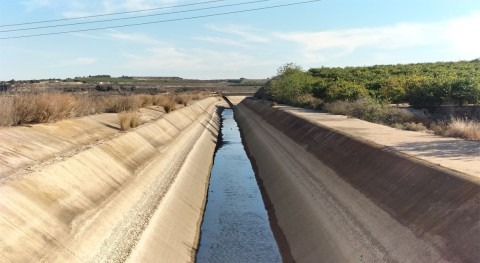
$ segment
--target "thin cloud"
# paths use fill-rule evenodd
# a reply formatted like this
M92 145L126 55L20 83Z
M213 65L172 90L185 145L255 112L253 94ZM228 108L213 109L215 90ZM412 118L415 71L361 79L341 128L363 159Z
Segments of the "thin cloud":
M124 33L117 31L113 30L109 30L112 32L107 34L107 36L111 38L111 39L123 41L134 42L149 45L161 45L165 43L149 36L143 34L133 33Z
M262 63L257 63L255 56L246 55L242 52L220 51L202 48L195 48L183 49L167 44L161 47L150 48L144 51L140 51L136 53L123 54L123 58L125 59L124 68L130 72L153 72L151 74L158 72L169 75L177 75L181 72L188 71L192 72L190 77L207 78L208 76L225 77L233 77L246 70L251 69L253 65L261 67Z
M220 26L211 24L206 26L209 29L213 31L220 32L241 37L238 41L245 42L254 42L265 43L269 42L269 38L253 33L251 29L250 28L236 25L230 25Z
M335 49L342 52L352 52L360 48L364 47L388 49L393 49L413 46L426 45L431 44L431 38L436 30L436 27L419 24L410 24L404 23L391 26L372 28L366 28L350 29L334 31L312 32L297 32L279 33L273 34L278 38L300 44L306 51L318 51L330 49Z
M59 67L70 66L87 65L91 65L96 63L97 61L97 59L92 57L77 57L67 60L65 60L57 65Z
M237 40L225 38L217 37L192 37L192 39L211 43L220 45L224 45L237 47L246 48L250 47L252 46L241 42Z
M459 18L448 22L445 28L445 41L447 41L451 44L454 49L465 54L469 54L476 57L480 57L480 15L480 9L468 16Z
M57 0L29 0L27 1L23 1L21 2L22 4L25 8L29 12L39 8L52 8L61 4L61 1Z
M297 44L304 59L308 61L320 60L320 62L327 61L332 59L351 55L360 49L365 48L376 50L377 52L393 51L402 49L428 47L441 50L448 51L451 55L464 59L469 59L480 56L480 26L480 11L476 11L467 16L446 21L442 21L435 23L398 23L392 25L368 28L355 28L339 30L332 30L317 32L284 32L274 33L273 36L279 39Z

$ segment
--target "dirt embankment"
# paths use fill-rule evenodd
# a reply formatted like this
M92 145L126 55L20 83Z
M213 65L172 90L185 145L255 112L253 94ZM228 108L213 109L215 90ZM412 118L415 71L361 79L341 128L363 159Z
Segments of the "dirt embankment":
M274 109L259 101L245 100L235 107L236 118L244 136L249 153L255 162L258 172L272 205L269 209L275 213L280 228L288 243L292 257L298 262L476 262L480 257L480 188L475 176L464 174L435 165L396 151L389 147L364 140L343 131L329 128L280 109Z
M149 261L182 262L192 261L198 241L199 227L203 213L209 174L219 127L219 117L216 111L217 98L209 98L165 115L160 119L126 133L118 133L107 121L100 123L82 118L82 124L74 124L76 120L65 121L58 125L52 124L34 125L28 141L24 141L20 144L13 141L2 146L2 158L6 157L1 167L0 202L0 262L145 262ZM9 133L15 139L15 128L9 128ZM28 127L20 127L21 132L27 134ZM20 172L16 170L26 165L30 167Z

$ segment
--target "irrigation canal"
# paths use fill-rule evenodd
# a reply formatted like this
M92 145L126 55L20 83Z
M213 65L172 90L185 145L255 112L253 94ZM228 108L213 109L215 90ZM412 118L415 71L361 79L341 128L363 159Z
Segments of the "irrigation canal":
M270 227L268 217L256 179L250 162L243 146L239 130L231 109L225 109L222 114L222 125L221 132L223 141L216 153L211 174L207 203L201 230L200 244L196 259L198 263L205 262L281 262L281 257Z

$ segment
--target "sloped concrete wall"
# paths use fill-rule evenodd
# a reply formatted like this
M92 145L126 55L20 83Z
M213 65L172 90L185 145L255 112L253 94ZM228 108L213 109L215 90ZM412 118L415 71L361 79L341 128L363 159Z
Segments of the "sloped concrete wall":
M161 119L101 143L63 160L45 164L36 171L23 173L11 178L5 178L0 186L0 262L123 262L129 260L133 262L186 262L193 261L199 233L199 226L203 213L210 169L220 123L216 105L220 102L215 98L209 98L166 115ZM50 153L49 149L32 147L38 155ZM82 127L87 134L91 127L85 122ZM54 145L61 145L61 135L54 140L60 142ZM34 134L31 145L35 145Z
M269 208L274 212L281 230L286 239L291 256L298 262L387 262L391 261L410 262L477 262L480 257L480 189L478 182L466 180L458 173L407 156L314 123L284 111L272 109L267 103L246 99L235 108L236 117L243 134L248 150L272 204Z

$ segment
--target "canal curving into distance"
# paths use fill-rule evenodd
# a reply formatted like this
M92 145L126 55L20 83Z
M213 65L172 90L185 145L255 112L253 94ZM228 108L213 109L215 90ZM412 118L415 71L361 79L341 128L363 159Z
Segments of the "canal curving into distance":
M225 109L222 114L221 143L216 153L211 175L206 208L201 228L201 235L199 248L196 258L197 262L281 262L281 256L269 224L269 220L253 170L242 143L239 130L231 109Z

